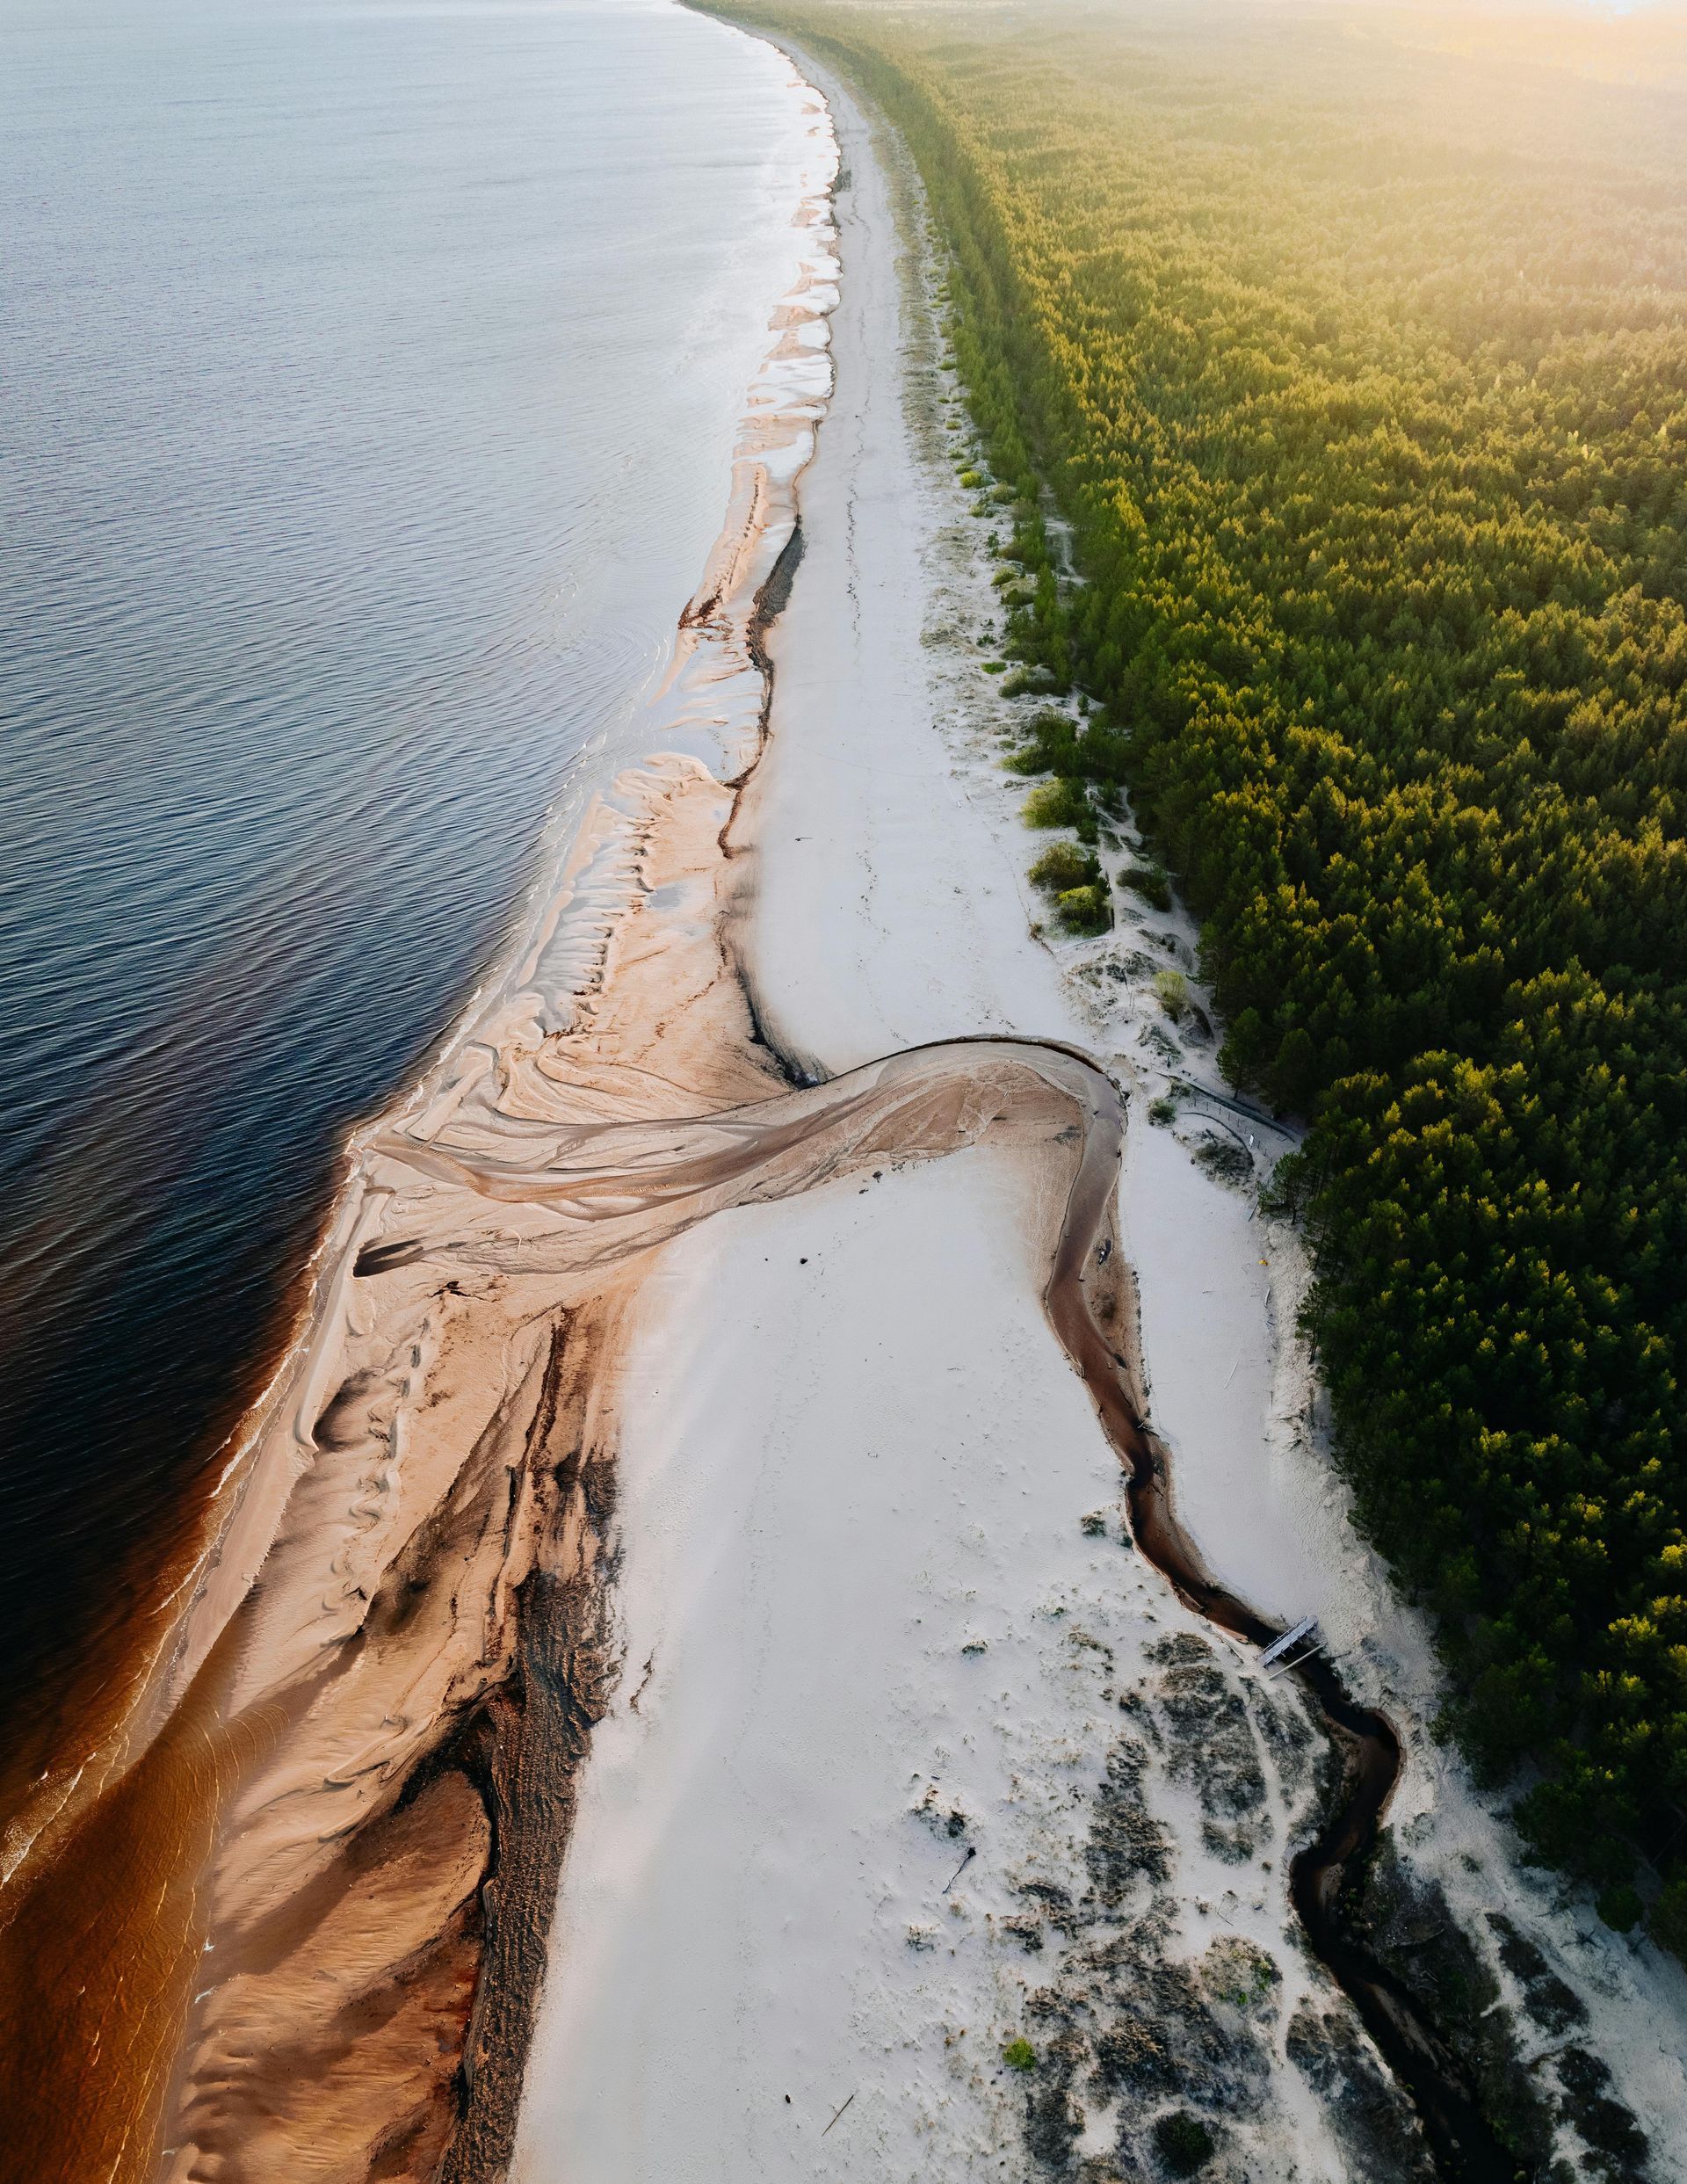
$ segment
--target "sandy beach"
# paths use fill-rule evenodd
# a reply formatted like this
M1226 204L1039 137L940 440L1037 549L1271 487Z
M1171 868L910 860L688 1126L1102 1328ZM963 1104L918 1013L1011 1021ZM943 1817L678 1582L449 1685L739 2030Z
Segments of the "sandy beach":
M1439 2144L1296 1908L1291 1867L1363 1771L1314 1685L1261 1670L1260 1638L1313 1615L1353 1708L1385 1716L1405 1755L1367 1913L1385 1948L1462 1935L1496 2074L1577 2045L1648 2137L1656 2176L1683 2176L1683 1975L1521 1861L1505 1822L1430 1736L1437 1677L1425 1635L1350 1528L1294 1318L1307 1270L1294 1234L1259 1213L1255 1186L1292 1138L1223 1085L1187 920L1116 891L1116 927L1097 941L1046 934L1017 780L1000 765L1015 706L981 670L999 615L983 519L954 479L968 437L939 323L940 262L903 156L840 83L799 54L790 84L807 126L797 280L771 315L766 364L748 395L724 527L642 719L645 756L591 800L539 922L412 1096L359 1133L306 1328L229 1464L216 1533L127 1731L100 1763L163 1846L115 2117L88 2139L86 2173L192 2180L514 2177L528 2184L1155 2174L1155 2124L1198 2111L1225 2180L1431 2179ZM1147 1553L1142 1497L1167 1482L1189 1569L1245 1607L1217 1614ZM39 1813L31 1855L67 1839L92 1781ZM1458 2074L1444 2025L1421 2064L1428 2081ZM1191 1004L1169 1016L1155 975L1184 972Z

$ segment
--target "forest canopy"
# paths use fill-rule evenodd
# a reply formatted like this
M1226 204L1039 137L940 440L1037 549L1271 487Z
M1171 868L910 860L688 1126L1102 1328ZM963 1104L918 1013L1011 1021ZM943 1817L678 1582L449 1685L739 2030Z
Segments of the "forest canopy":
M1375 8L919 5L750 0L732 13L789 29L868 91L906 136L953 260L949 289L961 379L996 476L1016 489L1020 586L1008 651L1089 695L1091 727L1065 747L1072 779L1123 778L1140 820L1199 918L1233 1078L1310 1124L1283 1186L1306 1218L1317 1276L1308 1315L1360 1520L1438 1620L1456 1732L1490 1779L1517 1779L1519 1823L1542 1855L1591 1880L1617 1924L1649 1912L1659 1936L1687 1949L1687 75L1671 25ZM1056 584L1039 508L1046 490L1072 525L1080 582Z

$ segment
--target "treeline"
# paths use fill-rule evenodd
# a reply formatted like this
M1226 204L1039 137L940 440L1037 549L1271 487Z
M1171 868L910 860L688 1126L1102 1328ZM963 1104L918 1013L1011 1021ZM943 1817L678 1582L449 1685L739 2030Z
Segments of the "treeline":
M951 303L960 373L996 476L1016 489L1011 653L1088 694L1093 727L1051 758L1069 782L1124 772L1139 816L1198 914L1233 1077L1312 1126L1282 1185L1306 1218L1317 1269L1309 1317L1362 1522L1439 1619L1459 1736L1490 1778L1518 1777L1520 1824L1544 1857L1593 1881L1613 1923L1639 1918L1687 1954L1687 114L1679 94L1533 67L1526 38L1477 61L1379 37L1383 18L1257 10L885 8L791 4L735 9L790 28L872 93L907 135L953 257ZM1045 482L1073 528L1079 584L1058 584L1038 501Z

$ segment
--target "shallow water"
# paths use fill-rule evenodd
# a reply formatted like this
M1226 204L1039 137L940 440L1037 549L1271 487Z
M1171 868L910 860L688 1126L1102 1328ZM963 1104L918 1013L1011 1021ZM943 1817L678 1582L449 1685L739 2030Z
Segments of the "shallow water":
M767 49L655 0L532 5L137 0L125 6L12 7L0 24L0 192L10 211L0 353L9 422L0 494L0 1622L11 1762L30 1765L70 1671L143 1590L161 1534L239 1412L320 1224L344 1130L413 1072L470 992L589 783L612 763L722 517L737 412L795 257L790 222L801 134L785 63Z

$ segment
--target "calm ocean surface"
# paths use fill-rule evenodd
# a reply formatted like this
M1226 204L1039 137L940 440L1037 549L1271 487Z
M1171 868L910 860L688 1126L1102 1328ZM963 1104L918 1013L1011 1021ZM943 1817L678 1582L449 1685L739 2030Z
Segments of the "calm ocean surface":
M75 1660L127 1613L163 1525L233 1421L325 1208L344 1130L416 1070L496 951L544 855L546 817L612 758L724 514L734 424L791 269L800 122L785 63L765 48L655 0L560 0L560 4L7 0L0 31L0 1701L13 1763L30 1755Z

